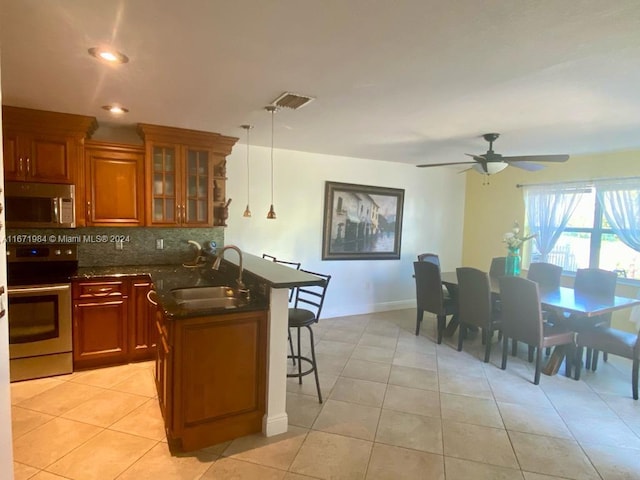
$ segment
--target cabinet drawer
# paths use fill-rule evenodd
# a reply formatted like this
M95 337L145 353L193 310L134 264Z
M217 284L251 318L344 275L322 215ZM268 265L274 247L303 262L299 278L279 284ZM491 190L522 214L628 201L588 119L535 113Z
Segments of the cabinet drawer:
M109 281L107 282L77 282L73 284L73 295L75 299L88 298L96 299L108 297L121 297L126 295L126 284L122 281Z

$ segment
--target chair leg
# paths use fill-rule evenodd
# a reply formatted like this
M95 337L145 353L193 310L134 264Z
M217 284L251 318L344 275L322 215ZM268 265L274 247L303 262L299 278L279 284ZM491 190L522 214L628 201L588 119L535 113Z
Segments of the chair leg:
M592 371L596 371L598 362L599 352L598 350L593 349L591 364L591 369Z
M301 355L301 331L300 327L297 327L297 345L298 367L298 371L299 375L298 376L300 386L302 383L302 366Z
M608 360L608 354L607 352L603 352L603 361L607 362Z
M288 328L288 338L290 349L292 360L292 362L295 367L296 363L293 347L293 344L291 335L290 328Z
M546 347L545 352L545 356L549 356L551 353L551 349L550 347Z
M517 356L517 351L518 347L517 342L515 339L512 339L512 356Z
M491 349L491 342L493 335L493 330L489 329L485 329L484 332L486 332L486 339L485 352L484 363L488 363L490 359Z
M639 374L640 360L636 359L633 360L632 373L632 392L633 398L634 400L638 400L638 380Z
M586 350L585 369L588 370L591 368L592 362L592 354L593 352L591 348L587 347Z
M460 323L459 325L458 338L458 343L457 350L460 351L462 350L464 337L466 336L467 330L467 326L464 324Z
M538 385L540 381L542 349L540 347L536 347L535 369L534 382L535 385Z
M423 317L423 310L419 309L417 309L416 329L416 331L415 335L417 336L419 335L420 327Z
M529 363L533 362L534 351L534 347L530 345L528 345L528 359Z
M582 365L583 347L579 345L576 349L576 353L574 357L575 370L574 377L575 380L580 380L581 370Z
M318 371L316 358L315 353L314 340L314 336L311 327L307 326L310 335L311 349L311 356L313 364L314 373L318 396L319 400L319 403L322 403L322 398L319 381Z
M440 316L437 316L437 344L441 344L445 329L446 325L446 316L442 315L438 315Z
M508 337L505 335L503 335L503 341L502 356L501 369L506 370L508 351Z
M565 377L571 377L572 371L573 366L576 360L576 348L575 344L569 344L565 346Z

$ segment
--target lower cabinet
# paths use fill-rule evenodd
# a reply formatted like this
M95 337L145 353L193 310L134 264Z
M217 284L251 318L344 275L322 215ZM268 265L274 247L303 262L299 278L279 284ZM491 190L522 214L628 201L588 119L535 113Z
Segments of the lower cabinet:
M156 353L156 382L159 402L164 418L168 439L175 447L184 451L191 451L262 430L262 421L265 411L266 379L267 311L242 312L205 317L166 319L159 310L156 314L156 327L160 336Z
M146 298L146 293L151 289L151 283L147 276L128 278L100 278L74 281L72 286L73 304L73 355L74 369L92 368L153 358L156 338L155 329Z

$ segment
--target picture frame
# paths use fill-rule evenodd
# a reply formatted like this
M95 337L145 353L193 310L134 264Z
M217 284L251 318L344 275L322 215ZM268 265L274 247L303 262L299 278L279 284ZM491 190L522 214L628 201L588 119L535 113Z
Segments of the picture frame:
M322 260L391 260L400 259L403 210L404 198L404 189L381 187L326 181L325 185Z

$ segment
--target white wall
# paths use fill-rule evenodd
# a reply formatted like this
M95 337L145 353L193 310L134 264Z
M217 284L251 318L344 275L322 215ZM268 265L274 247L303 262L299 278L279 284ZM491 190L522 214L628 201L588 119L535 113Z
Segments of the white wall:
M0 321L0 479L13 479L13 451L11 429L11 408L9 374L8 327L8 312ZM3 226L0 232L0 259L6 259L5 231ZM2 260L0 264L0 284L6 289L6 261ZM2 148L0 147L0 186L4 187ZM0 309L7 309L7 294L0 295ZM4 211L0 215L1 226L5 224ZM4 206L4 193L0 193L0 203ZM0 146L2 143L2 132L0 128ZM0 88L0 105L2 96ZM2 122L0 112L0 127Z
M252 146L250 150L250 204L253 216L247 219L242 216L247 200L246 145L237 143L227 161L227 197L232 199L225 234L225 244L237 244L243 250L258 255L268 253L282 259L302 262L302 268L332 275L323 314L324 318L411 307L415 307L415 286L412 278L414 261L419 252L435 252L440 255L443 270L452 269L461 264L465 177L445 168L419 169L411 165L324 155L276 149L274 153L274 204L277 220L266 220L270 202L270 149ZM400 260L346 261L322 261L323 210L325 181L331 181L405 189L405 199Z

